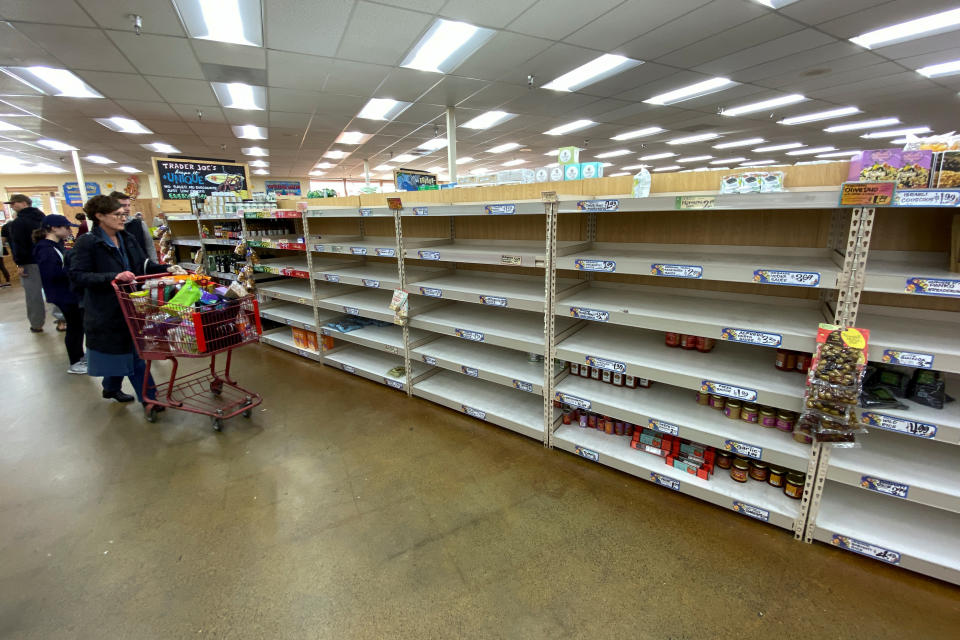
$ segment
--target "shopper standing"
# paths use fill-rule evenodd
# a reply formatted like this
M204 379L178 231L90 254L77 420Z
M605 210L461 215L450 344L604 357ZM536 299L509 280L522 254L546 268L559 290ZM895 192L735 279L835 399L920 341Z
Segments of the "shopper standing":
M80 307L78 298L71 289L67 266L67 252L64 243L71 233L70 227L76 227L65 216L53 214L44 218L41 228L34 232L35 243L32 250L34 260L38 267L45 297L48 303L56 305L64 317L66 323L65 344L70 364L67 373L87 375L87 365L85 359L83 345L83 312Z
M86 217L84 213L77 213L75 217L79 224L79 227L75 236L78 237L90 231L88 226Z
M5 260L6 256L10 255L9 242L9 229L12 221L9 221L0 228L0 273L4 278L4 282L0 283L0 287L7 287L11 286L11 278L5 264Z
M38 333L42 332L46 316L39 271L32 254L33 232L41 227L44 215L40 209L32 206L32 201L28 196L21 194L14 194L6 204L10 204L17 216L10 224L10 240L14 261L18 266L25 295L27 314L31 332Z
M116 294L111 284L114 279L120 282L131 282L135 276L166 271L166 267L149 260L135 240L124 231L125 214L121 205L111 197L100 195L89 199L84 206L84 210L92 225L92 230L77 239L70 262L70 276L75 286L81 288L87 349L89 375L102 377L102 397L128 403L134 398L121 390L123 377L129 377L138 399L143 402L143 386L146 364L137 354ZM155 398L153 378L148 378L147 398Z
M148 227L142 218L142 214L138 212L136 215L131 214L131 197L124 193L115 191L109 195L120 203L128 220L125 225L125 230L140 246L147 257L156 262L157 260L157 255L153 240Z

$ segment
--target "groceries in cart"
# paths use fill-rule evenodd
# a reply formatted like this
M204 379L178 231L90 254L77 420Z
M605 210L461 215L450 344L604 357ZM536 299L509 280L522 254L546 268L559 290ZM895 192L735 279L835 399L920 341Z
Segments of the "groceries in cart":
M181 274L135 282L119 291L121 298L128 297L132 311L129 322L140 352L155 353L192 354L209 353L255 340L259 334L255 305L243 286L237 283L225 287L203 275L195 274Z

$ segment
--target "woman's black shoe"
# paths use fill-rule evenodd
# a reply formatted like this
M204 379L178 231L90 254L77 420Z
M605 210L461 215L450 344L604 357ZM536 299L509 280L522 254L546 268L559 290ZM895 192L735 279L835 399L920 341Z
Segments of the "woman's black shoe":
M105 399L113 399L119 402L124 403L133 401L136 398L132 395L127 394L121 391L111 392L103 391L101 396Z

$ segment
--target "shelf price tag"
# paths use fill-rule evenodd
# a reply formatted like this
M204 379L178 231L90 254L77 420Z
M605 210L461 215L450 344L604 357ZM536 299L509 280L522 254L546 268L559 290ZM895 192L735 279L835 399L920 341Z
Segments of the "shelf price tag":
M586 356L585 359L586 364L594 368L612 371L618 373L625 373L626 369L625 363L621 362L593 356Z
M701 391L705 393L714 394L752 402L757 400L757 391L752 389L744 388L729 384L715 381L705 380L701 380Z
M489 204L484 207L485 212L489 215L512 215L516 213L517 205L515 204Z
M359 211L359 215L363 217L371 216L373 213L372 209L368 208L360 208Z
M894 193L894 205L902 207L955 207L960 205L960 190L918 189L920 190L898 190Z
M354 367L349 365L343 364L342 366L342 370L349 373L355 373L355 369Z
M871 183L845 182L841 186L839 206L889 206L893 201L893 196L896 186L896 182L875 182Z
M324 252L325 250L324 245L322 244L315 244L314 247L314 251L319 252Z
M650 480L656 484L677 491L681 490L679 481L655 472L651 472L650 476Z
M890 431L893 431L922 438L930 439L934 438L937 432L937 427L931 424L924 423L873 412L863 412L861 415L861 422L866 425Z
M870 476L862 476L860 480L860 487L890 496L906 499L909 491L909 485Z
M680 278L691 279L701 279L703 275L703 267L698 265L666 264L660 263L651 264L650 275L656 276Z
M367 255L367 249L364 247L350 247L350 250L353 255Z
M753 280L755 283L791 286L817 287L820 283L821 274L818 272L806 272L779 270L760 269L754 271Z
M781 334L745 329L724 327L720 335L721 340L766 346L777 347L782 344L782 338Z
M419 249L418 254L419 258L425 260L440 260L440 251L420 250Z
M619 210L619 200L615 199L600 199L596 200L588 200L578 201L576 205L578 210L588 212L614 212Z
M376 248L376 255L380 257L396 257L396 250L392 248Z
M479 372L477 368L469 367L465 366L461 366L461 372L464 374L475 378L479 376Z
M532 383L527 382L514 379L512 382L513 387L519 390L531 393L534 391Z
M340 282L340 277L339 275L331 274L325 274L325 277L326 281L331 282L337 283Z
M767 522L769 521L769 511L756 506L738 501L734 501L732 505L732 509L737 512L762 521Z
M698 196L688 195L686 196L676 196L675 205L675 209L680 210L712 209L716 207L716 196Z
M611 313L607 311L579 307L570 307L570 316L580 319L601 322L608 322Z
M577 397L566 393L556 392L555 395L555 399L564 404L581 409L589 410L591 407L591 401Z
M343 309L344 313L351 315L360 315L358 309L356 308L344 306Z
M520 266L522 263L522 256L501 255L500 262L501 265L505 265Z
M831 539L831 544L841 548L895 565L899 564L901 557L900 553L856 539L838 534L834 534Z
M594 462L599 462L599 453L595 451L579 446L575 446L574 453L579 456Z
M648 419L648 428L655 431L675 436L677 436L679 432L679 427L674 424L654 419Z
M363 286L373 288L380 288L380 281L372 279L362 279Z
M884 350L881 362L925 369L932 369L935 355L916 352L892 350Z
M484 342L484 334L481 332L471 330L467 330L456 328L454 331L454 336L467 340L479 342Z
M474 418L482 420L486 420L486 412L482 410L470 407L465 405L461 405L461 408L464 413Z
M763 449L758 446L731 440L724 440L724 450L736 453L738 455L758 460L761 459Z
M574 266L575 270L585 271L604 272L611 273L616 271L616 262L612 260L589 259L578 258L574 260Z
M429 211L428 207L413 207L413 214L416 216L425 216L429 215Z
M960 297L960 279L939 279L916 277L906 279L905 292L908 293L922 295L953 297Z
M482 295L478 297L483 305L499 307L508 307L507 299L503 297Z
M437 359L431 356L426 355L422 355L422 359L425 363L433 366L437 366Z
M399 381L388 378L383 378L386 385L395 389L402 390L403 388L403 383Z
M431 297L442 298L442 289L437 288L420 287L421 295Z

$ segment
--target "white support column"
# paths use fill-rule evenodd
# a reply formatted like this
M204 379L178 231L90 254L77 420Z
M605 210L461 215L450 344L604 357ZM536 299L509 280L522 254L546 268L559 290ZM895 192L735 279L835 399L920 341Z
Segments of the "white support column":
M447 107L446 112L447 145L448 163L448 175L451 183L457 182L457 166L456 162L457 158L456 122L455 107Z
M365 159L363 162L363 167L365 183L365 186L368 187L370 186L370 173L369 160Z
M87 199L87 194L85 186L85 180L79 157L76 150L71 150L71 154L77 179L79 192L82 203L85 203Z

